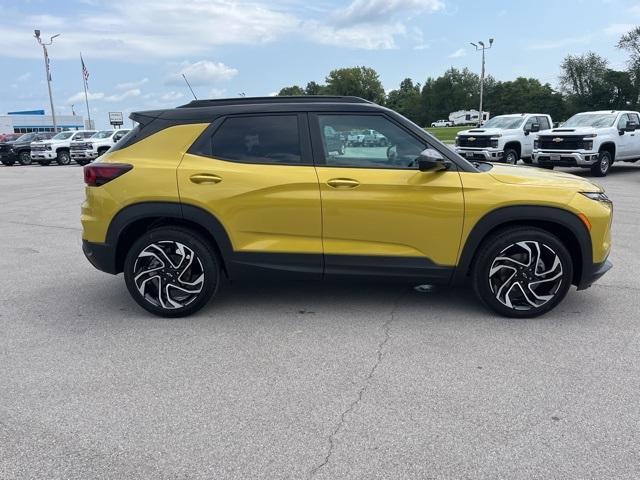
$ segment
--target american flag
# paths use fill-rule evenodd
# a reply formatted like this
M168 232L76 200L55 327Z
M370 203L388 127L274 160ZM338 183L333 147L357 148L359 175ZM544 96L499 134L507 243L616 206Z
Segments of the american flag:
M83 60L82 55L80 55L81 57L82 71L85 83L86 82L87 82L89 78L89 72Z

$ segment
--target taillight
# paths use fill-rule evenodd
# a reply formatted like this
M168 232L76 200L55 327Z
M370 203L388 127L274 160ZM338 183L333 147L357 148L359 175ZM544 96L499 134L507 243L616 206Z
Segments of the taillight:
M84 166L84 179L87 186L95 186L93 187L101 186L115 179L129 171L134 167L130 164L108 163L99 163L99 162Z

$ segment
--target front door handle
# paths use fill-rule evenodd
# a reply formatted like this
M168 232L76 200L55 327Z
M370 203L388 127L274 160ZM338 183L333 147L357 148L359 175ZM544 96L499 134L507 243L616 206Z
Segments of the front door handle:
M190 177L190 182L198 184L216 184L222 181L222 179L220 176L213 174L195 174Z
M347 178L334 178L336 179L331 179L327 181L328 185L334 188L355 188L361 184L356 180Z

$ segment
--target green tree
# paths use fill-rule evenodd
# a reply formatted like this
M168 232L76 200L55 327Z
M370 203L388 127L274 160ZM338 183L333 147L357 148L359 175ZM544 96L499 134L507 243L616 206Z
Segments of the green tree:
M515 113L548 113L555 119L564 119L564 104L562 95L554 90L549 84L542 84L538 79L520 77L513 81L495 82L486 89L486 109L490 111L492 116Z
M435 79L430 77L425 82L421 94L421 98L423 117L423 122L428 125L435 120L448 117L450 113L459 110L477 109L479 102L479 76L468 69L459 70L452 67L441 76ZM486 79L488 84L492 79Z
M361 97L380 104L384 103L385 97L384 89L376 71L370 68L362 67L345 68L332 70L326 78L326 93L332 95L348 95Z
M326 87L315 82L316 81L311 81L309 82L308 82L304 90L306 95L323 95L326 89Z
M636 27L622 36L617 44L617 47L628 52L630 56L628 63L628 73L634 89L632 103L633 108L640 108L640 27Z
M607 90L607 80L608 64L607 60L593 52L589 52L583 55L567 55L561 65L560 85L567 98L567 113L572 114L579 111L608 108L610 94Z
M278 96L298 96L305 95L305 90L304 90L300 87L296 85L292 86L283 88L279 91Z
M424 125L424 115L421 103L421 91L420 84L414 84L410 78L406 78L401 83L399 89L393 90L387 95L386 106L396 111L410 119L416 123Z

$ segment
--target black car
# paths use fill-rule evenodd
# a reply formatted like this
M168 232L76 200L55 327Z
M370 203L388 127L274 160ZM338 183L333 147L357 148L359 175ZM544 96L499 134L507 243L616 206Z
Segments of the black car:
M31 165L30 148L31 142L49 139L55 134L52 132L31 132L23 135L13 141L0 142L0 160L3 165L8 166L14 165L16 161L23 165Z

